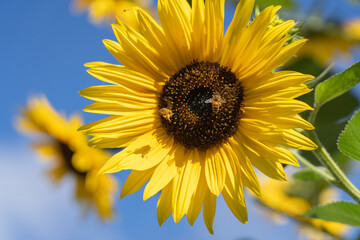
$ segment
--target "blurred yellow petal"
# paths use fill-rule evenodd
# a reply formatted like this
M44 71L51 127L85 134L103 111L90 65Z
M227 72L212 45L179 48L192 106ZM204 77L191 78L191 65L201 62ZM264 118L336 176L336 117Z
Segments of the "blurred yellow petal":
M109 219L113 216L114 194L117 190L117 185L115 179L109 175L97 176L97 173L101 166L110 156L102 150L89 147L87 143L87 138L77 130L83 122L79 115L74 115L67 119L55 111L45 97L39 97L30 100L26 109L23 109L23 115L19 117L20 130L33 135L37 135L41 140L34 144L36 151L47 160L52 160L52 167L47 172L52 181L58 182L62 180L65 175L71 175L76 187L75 196L85 210L89 207L95 207L99 215L102 219Z

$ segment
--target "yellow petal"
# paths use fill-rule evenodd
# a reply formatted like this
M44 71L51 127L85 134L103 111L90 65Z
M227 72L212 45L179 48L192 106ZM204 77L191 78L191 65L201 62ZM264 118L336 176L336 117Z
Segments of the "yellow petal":
M163 69L167 69L162 64L161 58L157 52L150 46L145 38L130 27L124 23L112 24L115 34L121 46L124 51L124 56L121 56L122 60L123 61L119 61L126 66L139 72L143 73L148 76L152 76L157 79L166 79L168 76ZM120 55L118 52L118 58ZM131 55L131 58L127 57Z
M213 228L213 224L215 216L216 206L216 196L209 191L208 190L204 198L203 209L203 214L204 222L208 230L211 234L214 234Z
M60 165L52 169L47 170L46 173L51 179L53 181L56 183L59 182L68 171L68 168L65 166Z
M268 27L273 11L274 6L270 6L265 9L249 24L248 29L250 32L250 34L249 38L251 38L247 46L243 46L244 51L238 56L239 59L243 59L246 61L248 61L254 57L252 56L257 56L256 52L263 37ZM236 64L232 67L237 70L237 68Z
M276 127L276 125L263 121L256 119L243 118L238 128L242 130L240 131L246 132L247 135L255 135L259 139L270 139L274 136L281 134L281 130L280 129Z
M131 169L141 171L151 168L161 162L169 152L173 144L173 138L169 137L165 131L159 129L156 129L140 137L133 141L130 145L120 152L116 154L106 162L106 164L100 169L99 173L107 173L116 172L127 169Z
M310 130L314 129L314 128L311 123L303 119L298 115L291 115L293 116L283 117L261 116L260 119L263 121L271 123L275 125L280 128L285 129L301 128L303 129ZM248 121L257 120L258 120L260 116L253 116L249 114L247 114L246 118L241 119L243 120L247 119Z
M269 46L261 51L260 50L255 53L250 52L250 54L254 55L247 58L240 58L241 54L236 61L233 67L234 71L238 73L237 76L240 81L245 85L249 82L253 81L253 79L258 79L265 75L269 75L269 72L263 72L263 68L268 62L263 59L272 59L278 55L282 50L284 45L287 41L289 37L288 36L283 38L280 42L275 43ZM251 36L249 36L250 41L251 43Z
M294 99L299 97L312 91L314 89L310 89L304 84L302 84L296 87L291 87L285 88L281 90L275 91L266 91L264 95L269 97L276 98L283 98Z
M249 81L246 83L245 92L246 96L251 97L255 96L263 91L274 91L279 90L290 87L295 87L301 84L314 78L312 75L307 75L296 72L290 71L281 71L271 74L256 81Z
M283 150L285 151L279 151L280 147L279 147L275 144L266 140L259 140L253 136L249 137L247 137L247 139L251 148L255 150L264 160L264 161L273 162L277 162L289 164L293 163L295 166L299 166L299 165L295 157L290 152Z
M236 135L236 140L239 144L239 146L244 154L250 161L252 165L253 165L259 170L263 173L271 178L276 179L282 181L287 181L287 179L284 170L280 162L269 161L261 156L261 150L259 153L258 151L253 149L252 146L252 142L247 139L248 138L241 137L238 135Z
M85 112L89 112L102 114L111 115L116 115L120 116L125 115L143 115L141 116L153 115L158 110L154 109L154 106L139 105L135 105L135 104L130 108L126 108L122 105L118 103L112 103L96 102L87 106L83 109Z
M300 149L302 150L306 150L310 151L316 149L318 146L312 141L308 138L296 131L291 129L288 129L283 131L283 133L281 137L276 138L276 142L281 145L283 146Z
M97 67L106 66L110 66L114 64L112 64L99 61L97 61L93 62L85 63L84 66L90 68ZM120 65L115 65L118 66Z
M241 173L236 165L235 159L233 157L234 154L229 153L229 151L225 151L223 148L222 155L222 156L226 155L227 156L222 158L225 160L225 164L227 168L227 172L228 172L225 183L225 191L227 191L231 196L233 198L237 199L238 201L242 201L242 203L245 207L245 202L243 194L243 186L241 177Z
M241 181L244 185L246 187L255 195L257 196L261 196L261 191L260 184L258 180L257 176L248 158L245 154L242 149L233 137L229 139L229 144L225 144L224 146L224 150L228 153L228 155L232 157L233 161L235 164L234 168L236 168L237 174L241 176Z
M298 167L300 167L300 166L297 160L293 154L288 150L282 147L277 146L273 146L273 149L278 152L282 154L284 157L284 155L288 156L288 157L280 159L281 163L284 164L290 165Z
M59 151L55 145L54 144L54 143L49 142L47 143L33 143L32 146L40 155L46 157L57 156Z
M137 115L132 116L111 116L82 126L82 127L78 129L88 135L93 136L113 138L130 137L134 135L138 135L139 132L143 132L145 130L150 130L154 125L154 115L145 116Z
M245 113L256 114L266 116L271 116L276 117L293 115L307 110L314 110L309 105L301 101L297 100L293 100L275 99L277 98L271 99L272 98L266 99L266 98L261 101L255 101L251 100L246 102Z
M231 66L234 60L238 53L237 51L234 51L236 45L240 43L243 35L244 30L248 24L252 13L255 0L243 0L238 3L233 19L226 32L223 42L224 49L223 52L221 62L224 66Z
M215 149L211 149L207 150L206 154L205 167L205 175L207 182L209 188L211 192L217 196L219 196L224 186L226 175L226 169L218 148L213 148Z
M159 198L157 205L157 216L159 225L161 226L166 220L170 215L172 211L172 188L173 184L170 182L162 191Z
M192 197L190 205L186 214L187 216L188 221L192 226L194 223L201 211L205 195L208 190L208 187L206 182L203 164L202 164L200 176L198 185L196 190ZM203 153L199 153L201 164L205 159L205 154Z
M105 85L101 86L94 86L84 89L79 92L80 95L85 97L91 100L110 103L116 103L124 106L130 108L137 108L136 105L140 105L149 109L152 108L156 108L157 104L157 96L154 94L135 93L128 91L124 90L124 88L120 86L114 86Z
M128 146L133 140L149 131L148 129L145 129L144 132L139 131L136 135L135 132L132 136L126 137L116 138L112 138L96 137L96 136L89 140L88 145L89 143L89 146L97 148L122 148Z
M143 171L137 171L133 170L129 175L122 188L120 198L122 198L133 193L137 192L151 177L154 171L154 168L151 169Z
M194 59L190 54L191 32L190 17L191 13L191 9L189 5L186 0L158 0L158 10L160 22L163 29L168 40L170 45L176 46L176 50L177 58L181 60L181 65L184 66L189 63Z
M267 31L263 39L262 45L266 45L265 46L281 40L291 29L294 25L294 21L293 20L289 20L272 28Z
M191 199L197 187L200 175L201 170L201 166L199 160L195 158L195 150L191 150L187 155L186 154L184 159L188 159L186 163L181 167L179 174L175 175L173 182L173 196L172 194L173 202L172 200L173 206L173 216L175 223L178 223L181 219L183 215L187 212L190 205Z
M172 150L156 168L152 177L149 182L145 187L143 197L144 201L154 195L166 186L174 177L177 173L177 167L175 164L174 156L174 152Z
M168 42L163 30L157 23L149 14L144 11L137 8L135 12L139 22L141 34L146 38L151 46L156 50L163 60L163 64L167 64L163 71L169 76L173 73L177 71L180 64L179 60L172 56L176 56L175 52L175 46L171 46Z
M269 73L274 69L275 69L280 66L286 62L295 55L296 52L305 44L307 40L305 38L304 40L300 40L292 43L284 47L279 54L279 55L269 61L269 64L264 69L264 73Z
M240 175L238 175L237 169L235 165L234 159L232 154L225 150L225 148L226 142L221 149L220 147L220 155L224 163L226 170L227 174L226 175L229 180L231 181L229 181L234 187L237 183L237 181Z
M116 65L103 63L102 65L86 65L93 67L87 70L88 73L98 79L112 84L115 84L138 94L147 93L155 93L159 91L159 87L154 80L155 79L150 78L145 75L138 72L125 67L125 66Z
M232 183L231 185L228 181L223 192L223 197L226 203L232 212L237 218L241 222L246 224L248 219L246 207L242 189L239 188L235 189L232 188Z
M193 0L192 3L192 9L191 20L192 30L191 34L192 42L192 48L191 48L193 56L197 56L197 58L201 59L205 59L204 58L205 53L203 49L204 48L205 36L204 32L205 30L204 24L205 18L205 4L203 0Z
M206 0L205 3L205 19L204 23L205 39L204 45L201 47L205 48L202 55L205 60L212 62L218 61L222 50L223 33L224 19L224 10L225 0Z

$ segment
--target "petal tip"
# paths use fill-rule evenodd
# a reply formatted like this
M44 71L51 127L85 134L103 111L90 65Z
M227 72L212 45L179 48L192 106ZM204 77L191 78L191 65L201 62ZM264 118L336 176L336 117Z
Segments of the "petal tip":
M120 199L124 198L124 197L128 195L124 192L122 190L120 194Z
M143 193L143 201L145 201L151 197L151 195L150 195L148 190L147 192L146 186Z

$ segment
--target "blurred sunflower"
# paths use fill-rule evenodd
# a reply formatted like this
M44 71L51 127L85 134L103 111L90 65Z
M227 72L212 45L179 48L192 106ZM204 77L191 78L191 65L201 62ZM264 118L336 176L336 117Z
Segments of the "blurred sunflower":
M313 59L317 62L323 65L327 65L337 57L339 58L348 59L353 56L352 48L360 43L360 19L355 19L342 23L333 22L329 21L327 22L317 17L310 17L308 21L301 29L301 31L309 41L298 53L299 58L304 57L309 57Z
M348 21L344 23L344 27L343 25L344 31L348 37L353 39L359 42L360 42L360 18L355 18L353 19Z
M357 43L351 39L350 39L343 35L329 35L325 33L320 34L314 34L309 37L309 43L299 52L298 57L308 57L313 58L317 62L323 65L328 64L335 59L336 54L341 54L341 57L347 58L351 57L351 53L350 48Z
M18 127L20 131L30 134L42 135L41 140L33 144L34 148L39 154L47 159L53 160L54 167L47 172L49 176L54 182L58 182L67 174L73 175L76 179L76 188L75 197L83 206L85 210L89 209L95 206L101 218L104 219L111 218L113 211L113 206L114 194L117 189L116 182L114 178L108 175L103 175L97 176L98 171L104 162L110 157L105 151L89 147L87 143L87 138L76 130L83 124L80 116L74 115L68 120L56 112L45 97L35 98L30 100L26 109L23 109L22 114L18 119Z
M254 4L253 0L239 1L233 20L224 37L224 0L194 0L192 9L186 0L159 0L158 9L161 27L142 9L135 9L140 28L140 32L119 21L112 26L118 41L104 40L105 47L124 65L95 62L86 64L92 76L114 85L96 86L81 90L79 94L96 102L86 107L85 111L114 115L81 127L81 131L94 137L89 141L92 146L108 148L128 147L112 157L101 169L100 173L110 173L128 169L133 170L122 188L121 197L136 192L147 182L144 192L144 201L161 190L157 208L158 221L160 225L172 214L176 224L186 213L188 221L192 225L202 209L205 224L211 233L216 207L216 199L221 193L232 212L243 223L247 223L247 214L243 191L243 185L256 195L260 195L260 186L252 165L270 177L282 181L287 181L282 164L298 165L297 160L285 146L311 151L317 146L292 128L314 129L312 125L296 114L313 108L295 98L311 91L303 83L314 77L291 71L271 72L291 58L306 41L302 40L284 46L289 38L288 31L294 26L294 21L287 21L271 28L269 26L280 7L269 6L249 24Z
M297 182L295 187L295 183L284 183L268 180L263 185L262 196L258 200L264 205L275 211L273 217L277 217L276 214L280 213L296 219L299 224L299 233L308 239L340 239L350 228L344 224L316 219L304 218L300 216L315 206L305 196L301 197L299 191L303 193L308 191L308 198L311 197L313 202L316 197L316 202L321 205L326 204L337 199L336 192L334 188L317 189L314 185L310 186L308 185L313 183L302 184Z
M150 10L151 0L74 0L74 5L75 9L82 11L87 10L91 21L96 24L100 23L104 21L110 22L118 18L134 27L137 23L136 18L132 11L129 11L131 8L140 6L141 7Z

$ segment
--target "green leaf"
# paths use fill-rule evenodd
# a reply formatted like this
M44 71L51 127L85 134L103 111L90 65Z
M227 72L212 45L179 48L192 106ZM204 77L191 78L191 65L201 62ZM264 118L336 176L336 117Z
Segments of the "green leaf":
M360 161L360 111L356 113L355 114L348 123L344 130L340 135L338 139L338 147L341 152L349 157L354 159Z
M335 154L338 150L337 141L340 134L344 129L346 125L348 120L354 113L354 109L358 109L360 108L358 100L356 99L351 91L349 91L337 98L329 102L323 106L321 108L317 115L317 119L315 125L316 132L319 136L321 141L327 149L331 154ZM328 130L331 129L331 131Z
M305 169L298 171L294 174L293 173L293 178L297 180L306 181L316 181L322 179L322 177L318 174L316 173L312 170L308 168L305 168ZM316 167L320 170L318 171L323 171L326 169L322 167Z
M360 82L360 61L346 70L339 74L335 75L331 77L325 81L317 85L315 92L315 100L317 109L327 102L343 94L352 88Z
M322 206L317 206L306 212L303 217L323 219L323 220L330 221L338 222L349 225L360 226L360 205L354 203L348 202L335 202Z

